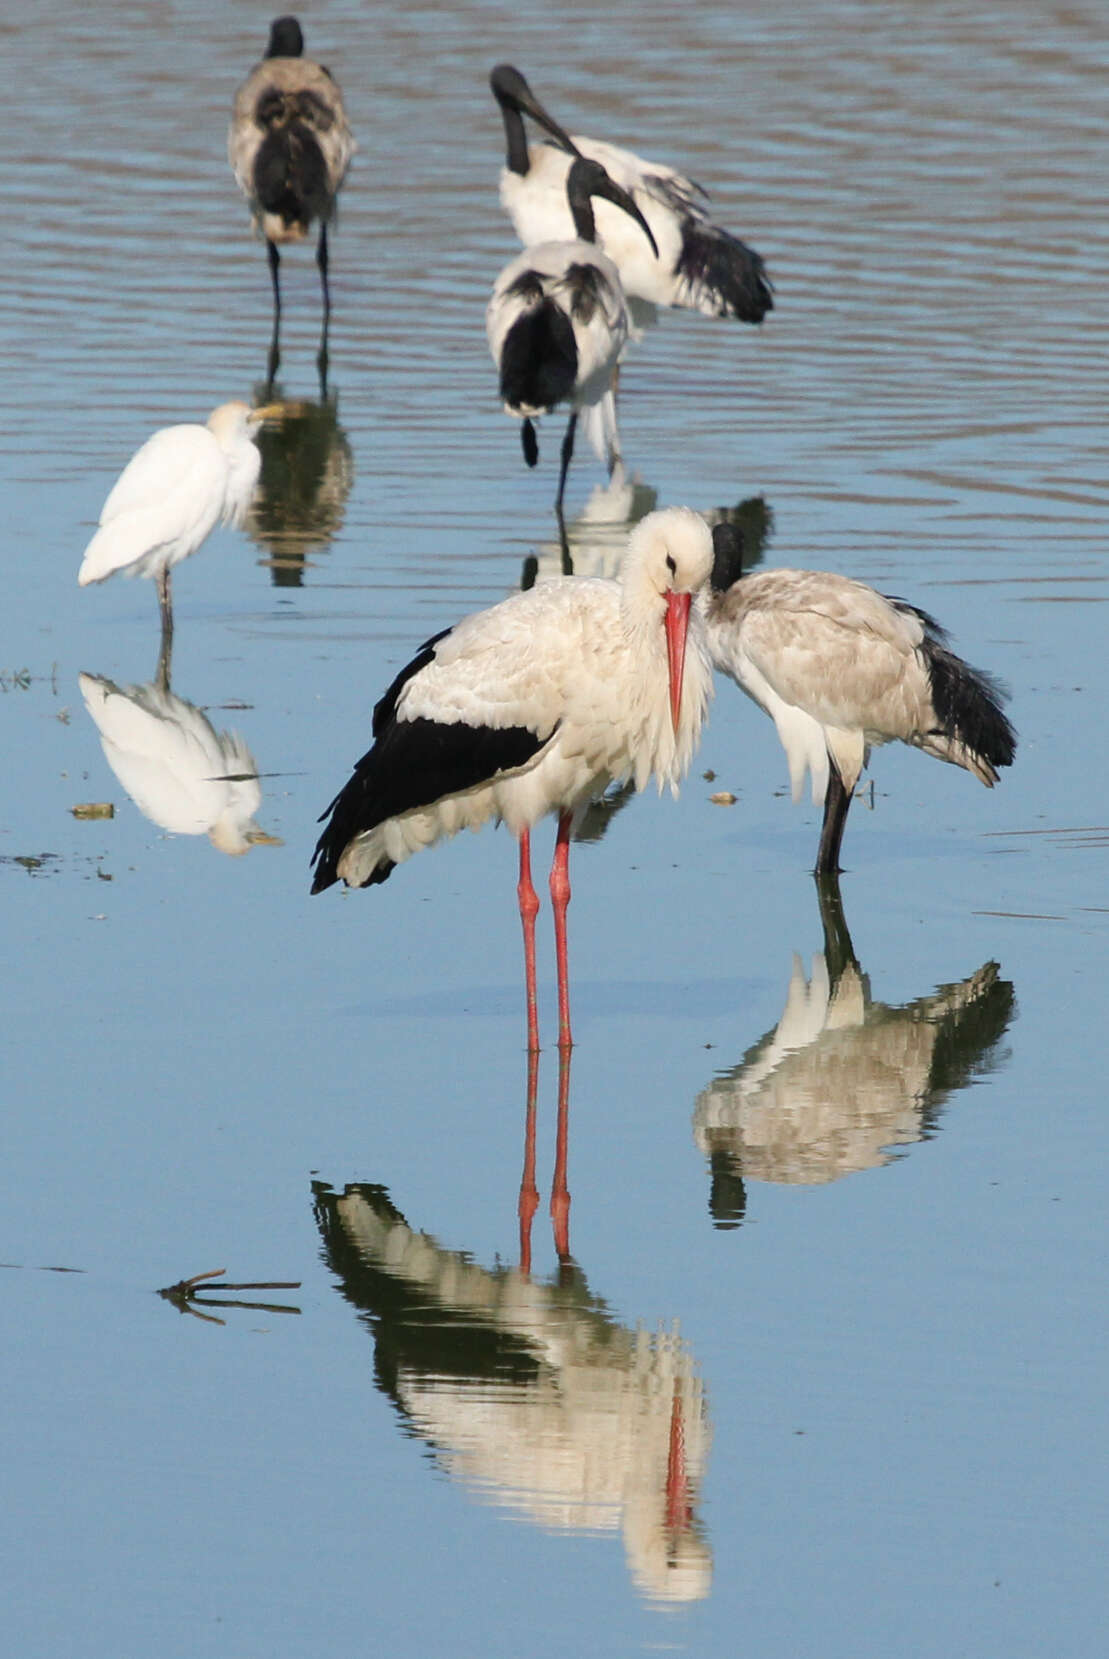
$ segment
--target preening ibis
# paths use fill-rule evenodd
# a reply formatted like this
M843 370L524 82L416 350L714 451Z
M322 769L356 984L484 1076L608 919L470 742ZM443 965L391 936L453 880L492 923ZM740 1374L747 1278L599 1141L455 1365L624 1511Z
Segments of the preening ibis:
M255 225L266 239L274 302L274 326L269 368L271 383L277 368L280 311L279 245L304 241L314 221L320 225L316 259L320 274L324 316L320 355L321 375L325 374L330 307L327 230L335 214L336 198L356 147L339 88L328 69L303 56L303 34L296 17L286 15L273 20L265 56L241 85L235 97L228 141L229 164L250 205Z
M618 270L598 245L593 198L606 200L638 227L634 233L653 246L651 231L632 197L612 180L599 162L579 157L573 161L562 182L575 238L549 241L529 247L500 272L487 308L486 329L491 353L498 366L500 391L506 412L523 419L522 437L525 460L534 466L538 453L532 418L569 401L571 412L562 447L556 510L562 525L562 500L580 411L597 411L588 428L597 453L612 473L619 454L611 384L628 332L628 316Z
M598 227L608 256L618 268L636 328L654 320L655 306L680 307L710 316L759 323L773 306L773 290L760 255L709 218L704 189L673 169L604 142L566 133L537 100L522 73L505 63L491 71L491 88L503 115L507 157L500 181L501 202L525 247L570 235L565 178L576 154L601 162L612 179L633 197L651 229L654 243L649 247L626 220L603 204L598 209ZM528 144L524 116L536 121L556 142Z
M253 410L244 402L230 402L215 408L205 424L180 424L159 430L136 452L111 490L100 514L99 527L85 550L77 581L83 586L103 580L117 572L153 577L157 582L164 636L172 634L171 568L199 549L216 525L242 523L260 473L260 455L254 439L263 420L280 414L280 405L266 405Z
M789 766L794 801L799 800L806 770L811 771L813 804L825 803L816 875L837 873L841 841L853 791L873 747L896 739L967 770L989 788L998 781L998 769L1012 763L1017 741L1002 707L1003 692L989 675L971 667L948 648L946 631L925 611L839 574L784 569L742 575L742 540L733 524L713 529L714 564L706 619L712 661L774 720Z
M373 711L373 745L323 816L328 821L315 850L313 893L342 880L354 888L385 881L397 863L444 837L498 818L519 840L520 871L517 891L524 933L529 1049L538 1049L534 931L538 902L530 874L530 829L543 815L558 813L558 828L550 886L555 925L559 999L559 1047L571 1047L566 948L569 842L573 827L609 783L632 778L641 790L652 773L675 793L697 743L712 690L701 616L691 598L710 578L712 540L704 519L686 507L648 514L631 534L620 579L555 578L471 616L428 641L392 683Z

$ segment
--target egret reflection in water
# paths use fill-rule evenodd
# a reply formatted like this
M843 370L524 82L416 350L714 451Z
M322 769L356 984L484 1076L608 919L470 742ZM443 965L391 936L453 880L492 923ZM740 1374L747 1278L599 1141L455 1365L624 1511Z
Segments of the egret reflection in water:
M897 1149L931 1137L938 1109L953 1093L1000 1064L998 1046L1014 1016L1014 989L991 960L970 975L902 1006L874 1002L852 946L836 882L818 882L824 949L813 956L811 977L806 979L802 957L794 954L783 1017L734 1067L720 1074L697 1096L693 1116L694 1139L709 1161L711 1176L710 1214L718 1227L736 1226L744 1217L746 1179L788 1184L819 1184L886 1163Z
M218 733L200 709L170 691L167 673L156 682L121 687L109 679L82 672L77 679L87 709L98 730L104 755L116 778L143 815L160 828L176 834L207 835L213 846L232 857L244 854L256 845L282 845L280 840L260 829L253 820L262 800L258 768L242 737L231 731Z
M338 398L333 394L319 402L307 399L279 401L281 420L265 425L257 439L262 464L258 484L245 521L245 530L266 555L275 587L301 587L304 569L314 554L325 551L342 527L346 505L355 476L351 445L338 417Z

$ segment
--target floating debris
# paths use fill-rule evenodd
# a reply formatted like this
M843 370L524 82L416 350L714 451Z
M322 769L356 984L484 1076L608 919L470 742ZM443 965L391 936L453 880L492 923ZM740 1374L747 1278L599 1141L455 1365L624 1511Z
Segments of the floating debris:
M70 808L71 813L76 819L85 820L101 820L114 818L114 804L110 802L78 803Z
M709 798L711 803L726 806L730 806L736 804L738 797L733 793L729 791L721 791L711 794Z

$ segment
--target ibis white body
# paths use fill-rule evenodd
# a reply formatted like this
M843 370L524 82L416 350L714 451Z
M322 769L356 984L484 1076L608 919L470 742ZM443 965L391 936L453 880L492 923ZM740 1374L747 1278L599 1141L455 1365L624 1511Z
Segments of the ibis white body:
M945 632L928 614L842 575L782 569L743 575L722 592L714 592L705 607L709 647L715 665L772 717L787 757L794 801L799 800L806 773L811 774L813 802L827 806L818 873L837 868L839 838L852 792L874 746L898 740L967 770L989 788L998 780L997 768L1012 763L1015 736L1000 706L1000 694L987 675L973 669L947 649ZM839 820L833 846L826 847L833 805Z

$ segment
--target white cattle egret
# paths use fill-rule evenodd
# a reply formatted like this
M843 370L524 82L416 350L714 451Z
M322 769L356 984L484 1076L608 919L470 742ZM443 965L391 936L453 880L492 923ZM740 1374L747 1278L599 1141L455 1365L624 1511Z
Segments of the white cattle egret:
M569 168L563 184L575 238L549 241L526 248L497 278L485 317L489 346L499 371L500 392L506 412L523 419L523 452L530 466L538 456L532 418L569 401L571 412L562 447L556 509L562 529L562 503L579 412L596 409L598 418L590 423L590 435L599 458L606 461L611 475L618 457L612 380L628 333L628 316L618 271L598 245L592 199L606 199L640 227L635 233L653 244L649 227L631 196L614 182L599 163L579 156Z
M988 674L974 669L948 649L946 631L926 612L847 577L829 573L781 569L742 575L742 540L733 524L715 526L712 592L705 611L712 662L773 718L789 765L794 802L800 797L806 771L811 772L813 804L825 803L816 875L837 873L841 841L853 791L873 747L896 739L969 771L989 788L998 781L998 768L1012 764L1016 735L1002 709L1003 692Z
M269 370L271 384L277 368L280 312L279 245L305 241L313 222L320 223L316 260L321 280L324 319L320 353L321 376L326 373L326 345L330 306L327 229L335 214L336 199L356 146L347 120L340 89L327 69L303 56L303 35L296 17L283 16L273 20L265 56L235 94L228 144L229 161L239 185L249 202L256 227L265 237L274 298L274 325Z
M111 491L100 514L99 527L86 548L77 578L81 586L102 581L117 572L156 578L164 635L172 633L171 568L198 550L216 525L242 523L259 475L260 457L254 438L263 420L280 414L279 404L252 409L244 402L230 402L215 408L205 424L181 424L159 430L133 455Z
M655 319L655 306L680 307L710 316L759 323L773 306L773 291L760 255L711 221L704 205L705 193L700 186L672 169L605 142L566 133L536 99L522 73L505 63L492 70L491 87L503 117L506 140L506 163L500 181L501 201L524 247L571 235L566 197L566 176L576 154L601 162L612 179L633 197L653 233L650 248L625 219L603 204L598 207L598 227L608 256L618 268L637 328ZM554 145L542 141L529 148L523 116L537 121L556 141Z
M548 812L559 814L550 886L555 922L559 996L559 1047L571 1046L565 928L569 892L568 851L572 828L609 783L633 777L641 790L652 773L676 793L698 740L711 693L711 674L700 615L691 609L692 595L709 580L713 550L707 524L689 508L674 508L647 516L631 534L620 580L559 578L514 595L431 639L393 681L373 712L373 745L323 816L329 820L315 851L314 893L341 879L354 888L384 881L397 863L459 829L502 819L520 842L518 896L524 933L529 1048L538 1049L534 930L538 901L530 875L530 828Z

